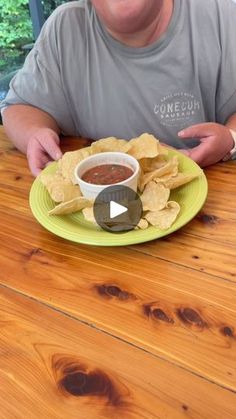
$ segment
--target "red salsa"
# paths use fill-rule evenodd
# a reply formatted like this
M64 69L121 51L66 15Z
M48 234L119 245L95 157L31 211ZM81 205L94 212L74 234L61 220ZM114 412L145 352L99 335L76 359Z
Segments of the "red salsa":
M103 164L92 168L85 172L82 176L82 180L88 183L99 185L104 185L115 184L123 181L127 179L133 175L133 170L126 166L117 164Z

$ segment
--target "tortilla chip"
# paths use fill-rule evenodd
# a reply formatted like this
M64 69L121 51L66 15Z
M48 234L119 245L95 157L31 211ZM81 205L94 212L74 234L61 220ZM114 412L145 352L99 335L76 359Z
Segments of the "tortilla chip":
M75 198L69 201L61 203L48 212L49 215L61 215L73 213L77 212L86 207L90 207L92 206L94 201L92 200L87 199L81 196L82 197Z
M48 191L51 198L56 202L64 202L69 201L77 197L81 196L81 192L79 187L78 185L74 185L69 181L65 180L59 173L51 174L43 174L43 173L39 176L39 180L41 181Z
M162 167L167 163L167 159L165 155L160 154L160 155L157 156L153 158L143 158L139 160L140 167L141 167L144 172L151 172Z
M170 177L170 176L165 179L164 177L162 178L155 179L155 182L159 182L163 184L163 185L171 190L179 187L190 182L194 179L198 177L199 177L199 173L195 174L185 174L180 172L174 177Z
M70 181L74 184L76 184L76 180L74 176L74 171L77 164L89 156L93 154L94 154L91 147L90 146L78 150L70 152L66 152L58 162L58 169L62 176L65 180Z
M130 146L129 141L124 140L122 139L118 139L114 137L107 137L93 142L91 146L92 154L103 152L126 152L129 150Z
M149 172L143 175L140 181L140 191L144 191L143 190L146 184L153 180L160 178L164 175L169 175L172 177L177 175L178 171L178 157L174 156L163 166L151 172Z
M147 228L148 228L148 221L146 219L142 218L141 218L138 224L135 228L136 230L140 229L143 230Z
M94 215L93 207L85 207L87 208L83 208L82 211L83 214L85 219L87 220L85 221L93 222L91 223L97 224Z
M159 228L163 230L170 228L174 221L175 221L180 210L180 207L178 203L174 201L169 201L166 206L167 207L159 211L151 211L147 213L144 217L150 224Z
M144 212L145 211L149 210L150 211L155 211L163 209L166 205L168 201L170 193L170 190L165 187L164 185L155 183L155 182L150 181L146 186L143 193L140 197L140 198L142 202Z
M152 135L150 134L145 133L140 136L129 141L130 149L128 150L128 154L132 155L134 157L138 160L145 158L151 158L155 157L161 153L160 145L158 140Z

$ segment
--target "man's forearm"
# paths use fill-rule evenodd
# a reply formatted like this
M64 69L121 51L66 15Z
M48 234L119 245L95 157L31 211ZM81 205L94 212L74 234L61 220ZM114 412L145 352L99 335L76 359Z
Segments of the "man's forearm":
M59 134L60 130L57 123L54 118L47 113L37 108L33 107L29 105L17 105L12 105L7 108L3 113L3 124L7 134L11 140L18 149L26 154L28 142L40 128L49 128L53 130Z

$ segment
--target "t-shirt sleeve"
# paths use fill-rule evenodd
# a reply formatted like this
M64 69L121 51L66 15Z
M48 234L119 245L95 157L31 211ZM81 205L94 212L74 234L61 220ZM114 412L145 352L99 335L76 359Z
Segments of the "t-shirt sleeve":
M236 113L236 54L235 50L236 38L236 4L231 0L220 1L219 30L220 28L221 58L221 64L218 79L218 84L216 98L216 120L220 123L225 124L227 120L232 114Z
M11 81L9 91L6 97L1 103L1 108L4 109L9 106L15 104L22 104L31 105L40 109L50 114L57 122L63 133L68 134L75 134L75 129L68 102L61 82L60 71L60 65L58 39L57 34L59 30L59 23L60 17L57 13L53 13L44 25L40 35L33 48L28 55L23 66Z

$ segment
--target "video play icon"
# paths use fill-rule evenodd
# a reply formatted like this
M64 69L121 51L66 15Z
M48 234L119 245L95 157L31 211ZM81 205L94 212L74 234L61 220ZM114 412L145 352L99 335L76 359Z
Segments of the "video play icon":
M106 188L98 195L94 203L94 216L98 225L105 230L114 233L129 231L135 228L139 222L142 216L142 204L138 194L130 188L120 185L114 185Z
M112 201L110 203L110 219L115 218L120 215L128 211L128 208L124 206L119 204L119 203Z

